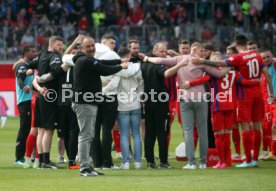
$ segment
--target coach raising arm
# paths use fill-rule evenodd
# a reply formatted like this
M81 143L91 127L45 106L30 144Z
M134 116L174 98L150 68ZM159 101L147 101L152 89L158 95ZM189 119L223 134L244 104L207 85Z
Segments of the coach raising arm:
M127 67L127 63L123 63L120 65L114 66L102 65L110 61L101 61L94 58L95 50L95 43L92 37L85 37L81 43L81 51L76 54L73 58L75 65L73 73L74 78L73 89L73 94L74 92L72 107L77 116L77 118L80 130L78 141L78 148L80 156L80 176L97 176L101 174L95 171L90 165L89 159L91 143L93 139L94 135L96 117L98 106L97 100L100 100L100 97L102 89L101 79L100 76L105 76L114 74L118 72L122 69ZM122 61L118 60L118 64Z

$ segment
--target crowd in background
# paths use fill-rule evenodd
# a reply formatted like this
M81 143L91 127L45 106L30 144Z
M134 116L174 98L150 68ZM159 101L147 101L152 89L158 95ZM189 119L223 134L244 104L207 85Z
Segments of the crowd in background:
M25 45L36 43L39 50L47 47L48 38L52 35L60 35L67 41L70 36L79 33L83 33L95 36L97 32L111 30L110 26L116 26L117 31L112 31L120 43L124 44L127 40L124 32L127 26L138 27L142 27L146 25L154 26L158 26L158 31L147 30L145 36L130 30L130 34L137 36L141 43L141 49L147 51L157 42L161 40L165 42L169 48L175 48L179 39L184 38L191 42L198 41L213 41L219 50L224 50L225 46L231 42L235 33L245 33L250 37L258 42L260 46L265 44L274 50L276 49L276 13L272 11L276 9L276 0L242 0L220 1L201 0L193 1L187 0L183 1L167 0L82 0L76 1L70 0L0 0L0 59L16 59Z

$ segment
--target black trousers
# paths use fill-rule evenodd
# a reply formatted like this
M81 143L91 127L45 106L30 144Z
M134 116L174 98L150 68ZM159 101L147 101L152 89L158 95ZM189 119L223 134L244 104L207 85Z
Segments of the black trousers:
M117 110L118 106L118 103L117 96L113 96L114 100L113 102L108 101L104 101L103 103L98 106L98 110L97 115L95 127L95 135L92 144L92 156L95 168L96 167L107 167L109 168L114 165L113 160L111 154L112 140L113 142L112 135L112 130L116 121L118 112ZM101 138L101 129L102 131L102 141Z
M170 120L169 109L168 104L164 103L158 103L153 106L151 105L145 105L145 141L144 145L145 153L145 157L148 163L154 163L154 148L156 137L158 142L159 148L159 154L160 162L163 163L167 163L168 161L168 148L167 137L170 130Z
M31 128L31 101L24 101L26 102L21 102L18 106L19 113L20 117L20 125L17 136L16 143L15 153L16 161L19 160L24 160L25 153L26 149L26 141Z
M59 115L58 128L59 130L60 128L62 137L64 137L64 140L66 152L69 160L69 164L71 161L75 161L75 160L78 150L78 142L79 128L77 118L75 113L72 109L70 105L65 105L63 106L59 106Z
M208 125L207 123L208 127L207 125L208 129L208 148L216 148L214 134L212 127L211 114L211 104L209 101L208 106L208 114L207 118L208 122L207 120Z
M211 102L208 102L208 114L207 119L208 135L208 148L216 148L215 143L214 133L212 128L211 113ZM210 92L209 89L210 89L209 84L210 83L205 83L204 86L206 92ZM210 97L208 96L207 95L207 99L210 100Z

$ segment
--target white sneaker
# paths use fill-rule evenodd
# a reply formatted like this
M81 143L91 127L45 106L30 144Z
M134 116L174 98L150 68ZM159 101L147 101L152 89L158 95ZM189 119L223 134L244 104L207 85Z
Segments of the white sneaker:
M203 164L199 164L199 169L207 169L207 167L205 163Z
M241 155L237 153L234 153L232 156L232 158L236 159L240 159L241 157Z
M57 160L57 163L66 163L67 161L64 157L60 156L59 156Z
M259 157L257 158L260 160L261 160L268 156L269 155L269 151L263 151Z
M104 167L101 169L106 170L117 170L121 168L119 167L114 165L110 167Z
M119 159L123 159L122 154L121 152L116 152L116 157L114 158Z
M254 155L254 150L251 150L251 156L253 159ZM241 159L243 160L246 160L246 157L244 153Z
M197 168L195 164L189 164L185 165L182 169L195 170Z
M75 160L76 162L80 162L80 158L79 155L77 155Z
M122 164L120 168L124 170L129 170L130 168L129 162L126 162Z
M135 169L141 169L142 167L142 162L134 162L134 165Z
M133 157L133 156L132 152L129 152L129 159L130 161Z

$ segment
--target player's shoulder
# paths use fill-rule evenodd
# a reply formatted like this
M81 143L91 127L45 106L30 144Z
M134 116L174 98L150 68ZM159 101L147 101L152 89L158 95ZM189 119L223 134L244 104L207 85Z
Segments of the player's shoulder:
M28 67L27 63L24 62L24 63L19 64L16 68L17 73L26 73L27 69L28 69Z
M247 60L245 59L251 59L256 57L260 57L260 54L254 51L250 50L240 53L240 55L243 59Z
M56 53L50 53L49 56L50 61L50 65L53 64L58 64L62 63L62 59L60 55Z

